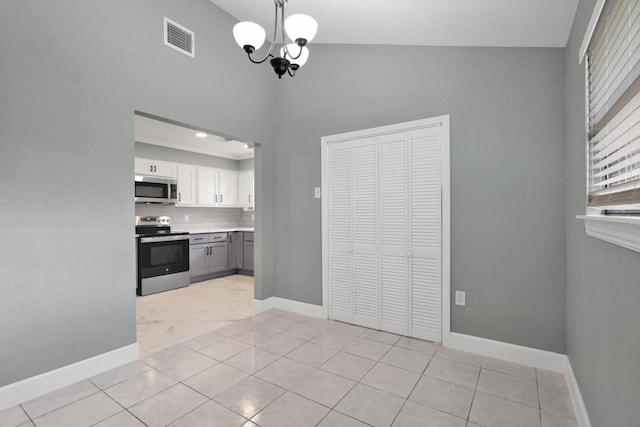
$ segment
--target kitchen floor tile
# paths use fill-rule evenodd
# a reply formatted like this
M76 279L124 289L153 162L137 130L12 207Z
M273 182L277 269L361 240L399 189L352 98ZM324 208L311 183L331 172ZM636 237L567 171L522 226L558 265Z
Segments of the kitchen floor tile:
M173 378L179 381L181 381L194 375L218 363L219 362L200 353L192 352L157 366L156 369Z
M418 373L422 374L426 368L431 358L429 355L419 352L400 347L394 346L387 352L381 360L381 362Z
M283 334L297 338L302 340L307 341L311 340L322 333L323 329L311 325L305 324L300 324L292 328L284 331Z
M506 374L520 377L529 380L536 381L536 369L532 367L527 366L505 361L491 358L484 358L482 364L482 369L485 369Z
M356 337L352 335L338 332L330 330L328 330L323 333L310 341L316 344L322 345L336 349L341 350L356 339Z
M369 371L361 381L362 384L406 398L408 397L421 376L420 374L410 371L381 363L378 363Z
M439 347L439 344L434 343L427 341L414 338L406 337L401 337L395 345L395 346L411 350L416 351L429 355L435 354Z
M330 408L334 407L353 387L356 383L345 378L320 370L316 370L305 379L292 388L293 392Z
M537 383L526 379L509 375L482 369L477 386L477 390L489 394L518 402L535 408L539 407L537 391Z
M119 405L102 392L98 392L89 396L74 402L61 408L34 419L38 427L80 427L91 426L116 414L123 410Z
M152 367L141 361L136 361L108 371L96 376L92 377L89 379L93 384L101 389L105 389L152 369Z
M313 326L324 330L333 329L337 327L340 323L333 320L308 317L304 322L305 324Z
M287 335L281 334L257 344L257 348L258 347L263 349L283 356L301 346L307 342Z
M442 358L478 367L482 366L483 357L478 355L457 350L445 347L439 347L438 351L435 357Z
M154 369L153 369L104 390L108 395L125 408L128 408L144 400L149 397L166 389L176 384L176 380Z
M338 350L315 344L311 342L308 342L291 352L287 354L286 357L315 367L319 367L336 354Z
M335 326L331 329L337 332L349 334L358 337L369 329L359 326L345 323L341 322L335 322Z
M184 415L206 402L208 399L201 394L182 384L177 384L137 404L128 410L149 427L164 427Z
M335 410L376 427L389 427L392 423L406 400L396 396L358 383L335 408Z
M234 340L239 341L252 346L267 340L277 335L276 333L263 329L251 329L253 330L244 331L232 337Z
M277 360L268 366L255 373L254 375L266 381L284 388L289 389L309 376L314 370L312 366L283 357Z
M243 425L247 420L243 417L237 414L217 403L213 401L209 401L178 419L169 425L169 427L237 427Z
M246 372L222 363L220 363L193 376L183 382L188 386L210 398L214 397L228 388L233 386L248 376Z
M226 360L225 363L236 368L251 374L265 367L281 357L277 354L255 347L252 347Z
M375 361L358 356L343 352L339 352L329 360L321 366L321 369L350 379L356 381L360 381L366 374L376 363Z
M251 347L250 345L228 338L222 340L200 349L199 352L203 354L219 361L223 361Z
M263 321L259 327L276 333L280 333L293 327L299 324L298 322L278 317L276 317Z
M22 408L19 406L14 406L7 409L0 411L0 426L5 426L14 427L24 423L29 422L29 418Z
M540 386L538 389L541 410L575 419L575 415L569 393L566 388L557 388Z
M393 427L409 427L422 426L445 427L465 427L466 420L416 403L408 400L393 423Z
M33 422L29 421L25 423L19 425L18 427L36 427L34 423L33 425Z
M402 336L388 332L376 330L368 329L359 337L364 338L390 345L394 345Z
M214 400L246 418L252 417L283 394L286 390L253 376L247 378L216 396Z
M147 427L142 422L135 417L128 411L124 410L102 421L93 427Z
M578 427L577 421L573 418L569 418L559 415L542 411L541 414L542 427Z
M58 390L20 404L32 420L52 411L74 402L95 393L100 390L87 380L78 382Z
M193 350L198 350L202 348L210 345L216 342L223 340L225 337L216 333L212 331L195 336L181 343L182 346L189 348Z
M474 394L474 390L426 376L423 376L418 383L408 399L421 404L465 419L468 417Z
M433 358L429 364L424 374L431 377L463 386L474 389L478 379L480 368L465 364L446 359Z
M143 357L142 361L154 367L168 362L179 357L184 356L188 354L193 352L193 350L182 345L176 345L151 353Z
M534 408L518 403L489 395L480 392L476 392L472 405L469 420L481 425L495 427L511 427L515 426L524 427L540 427L540 411Z
M541 369L536 369L537 378L539 386L542 387L547 388L551 387L561 389L568 389L564 374Z
M290 392L287 392L262 411L252 418L252 421L263 427L312 427L317 425L329 411L330 409Z
M391 347L390 345L381 343L379 342L361 338L358 338L343 349L343 351L373 360L379 361Z
M331 411L318 425L318 427L367 427L368 425L360 421L335 411Z

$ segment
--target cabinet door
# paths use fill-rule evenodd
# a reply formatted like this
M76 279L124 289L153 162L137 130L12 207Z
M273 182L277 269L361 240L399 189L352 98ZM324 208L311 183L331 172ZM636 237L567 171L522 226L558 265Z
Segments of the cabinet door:
M233 170L218 169L219 176L218 183L219 205L222 206L238 206L238 172Z
M253 271L254 269L254 241L244 241L244 266L243 264L244 270L248 270Z
M244 264L243 255L243 232L229 232L229 269L242 269Z
M190 245L190 277L194 277L206 274L207 272L207 261L209 249L209 244L198 244L196 245Z
M210 249L210 253L208 263L208 272L213 273L228 270L228 252L227 241L222 243L209 244Z
M154 170L153 174L154 176L167 178L176 179L176 164L171 163L153 160L153 170Z
M196 167L196 197L197 205L202 206L216 206L218 198L217 187L217 170L211 168L201 167Z
M186 206L192 206L195 202L195 167L186 165L177 165L177 177L178 201L175 205Z
M135 174L139 175L154 176L153 161L149 159L139 158L135 158L135 163L134 168Z
M254 170L244 170L239 172L238 180L239 184L239 205L243 207L254 207Z

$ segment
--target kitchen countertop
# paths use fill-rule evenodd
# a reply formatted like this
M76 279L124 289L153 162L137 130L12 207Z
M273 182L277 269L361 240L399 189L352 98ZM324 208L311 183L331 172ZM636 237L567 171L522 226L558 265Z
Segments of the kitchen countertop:
M224 232L243 231L250 232L254 232L254 228L246 227L217 227L205 225L191 226L187 226L179 225L171 228L173 232L187 232L191 234L208 233Z

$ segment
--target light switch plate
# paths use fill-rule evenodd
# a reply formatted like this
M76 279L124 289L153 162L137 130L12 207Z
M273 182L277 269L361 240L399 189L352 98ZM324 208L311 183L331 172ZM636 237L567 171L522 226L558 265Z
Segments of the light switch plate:
M321 188L319 187L315 187L314 190L314 198L318 199L321 198Z
M466 306L466 292L462 291L455 291L455 304L459 306Z

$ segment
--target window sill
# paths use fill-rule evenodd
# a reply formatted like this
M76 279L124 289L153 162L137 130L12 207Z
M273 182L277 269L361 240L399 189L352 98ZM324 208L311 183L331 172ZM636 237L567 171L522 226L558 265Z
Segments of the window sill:
M576 218L585 220L586 235L603 240L635 251L640 252L640 217L615 217L596 215L578 215Z

